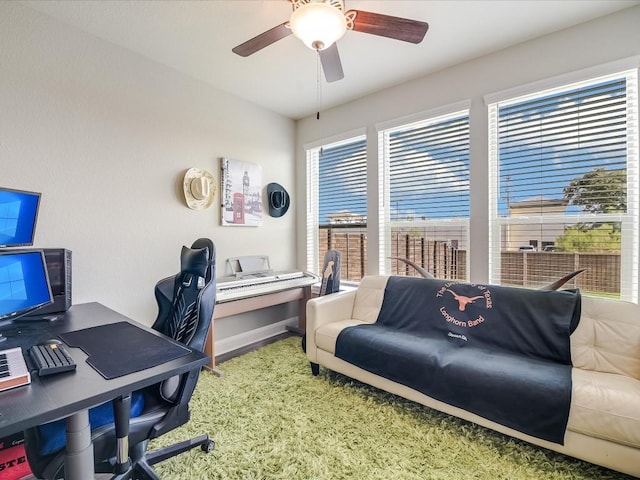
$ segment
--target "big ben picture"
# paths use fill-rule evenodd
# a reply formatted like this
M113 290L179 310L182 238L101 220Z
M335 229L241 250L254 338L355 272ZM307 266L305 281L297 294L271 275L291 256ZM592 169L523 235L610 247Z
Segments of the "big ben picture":
M259 226L262 222L262 203L261 166L250 162L244 162L227 158L221 158L221 165L222 192L221 219L222 225L229 226Z

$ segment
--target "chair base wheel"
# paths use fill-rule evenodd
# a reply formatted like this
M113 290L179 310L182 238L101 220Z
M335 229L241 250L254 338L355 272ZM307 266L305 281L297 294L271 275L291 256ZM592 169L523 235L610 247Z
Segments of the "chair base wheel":
M215 448L215 441L210 439L209 440L201 445L201 450L206 453L211 453Z

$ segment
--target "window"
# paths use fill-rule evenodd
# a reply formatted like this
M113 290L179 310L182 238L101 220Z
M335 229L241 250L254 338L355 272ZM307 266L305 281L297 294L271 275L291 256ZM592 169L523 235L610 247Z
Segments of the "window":
M638 130L637 71L631 71L489 104L490 132L494 132L490 139L490 282L535 287L550 283L568 273L583 268L587 269L574 280L584 293L637 301L638 257Z
M380 191L384 193L380 210L380 272L401 275L419 275L415 268L396 258L405 258L438 278L467 280L469 208L469 112L465 110L399 126L381 130L379 136L381 162Z
M363 135L354 138L307 150L308 176L307 190L308 194L307 203L310 207L307 218L307 269L317 273L321 273L325 252L330 249L341 251L341 280L359 281L366 272L366 228L367 222L366 139Z
M23 270L20 262L17 261L0 268L0 298L6 301L13 300L27 300L27 294Z
M20 207L20 201L9 201L11 202L6 202L0 205L0 235L12 238L15 237L17 231Z

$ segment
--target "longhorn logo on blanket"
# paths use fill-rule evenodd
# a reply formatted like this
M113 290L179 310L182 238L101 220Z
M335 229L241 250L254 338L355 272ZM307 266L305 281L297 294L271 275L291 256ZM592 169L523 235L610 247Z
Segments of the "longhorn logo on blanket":
M487 286L474 284L465 284L458 282L447 282L436 293L436 298L441 298L443 302L439 310L445 320L450 323L459 327L466 327L471 328L479 325L486 321L484 316L480 314L473 319L469 319L470 315L474 316L476 311L480 309L491 309L493 306L491 292ZM455 307L460 312L466 312L463 314L456 314ZM465 319L459 319L463 315ZM471 306L469 310L466 309Z

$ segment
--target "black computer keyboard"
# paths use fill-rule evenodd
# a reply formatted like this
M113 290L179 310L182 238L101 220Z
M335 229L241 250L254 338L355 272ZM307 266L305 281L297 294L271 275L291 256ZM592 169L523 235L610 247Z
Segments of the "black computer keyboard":
M69 354L67 350L62 344L54 343L48 343L40 345L36 345L30 348L29 353L31 358L34 362L40 376L74 370L76 369L76 364Z

